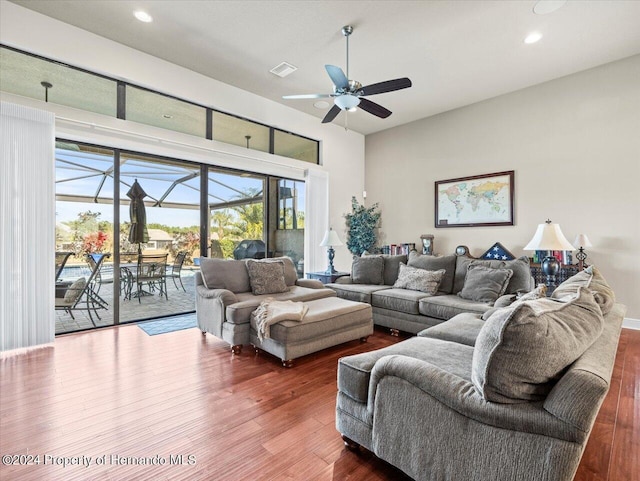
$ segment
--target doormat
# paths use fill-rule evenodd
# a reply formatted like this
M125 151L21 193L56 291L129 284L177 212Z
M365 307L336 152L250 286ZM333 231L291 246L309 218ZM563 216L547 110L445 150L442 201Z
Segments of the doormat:
M174 316L151 321L147 321L137 324L140 328L150 336L182 330L193 328L197 327L196 313Z

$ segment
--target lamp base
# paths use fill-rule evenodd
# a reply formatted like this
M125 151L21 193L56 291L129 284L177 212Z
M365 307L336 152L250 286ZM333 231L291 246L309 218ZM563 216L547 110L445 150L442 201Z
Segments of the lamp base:
M338 271L334 268L333 261L335 256L335 252L333 248L334 247L329 247L328 250L328 254L329 264L327 270L324 272L327 274L336 274Z
M588 255L584 252L584 248L582 246L579 248L579 252L576 254L576 258L578 261L578 270L581 271L586 267L585 261Z
M543 260L541 266L542 272L546 275L546 279L547 287L553 289L556 285L556 279L561 266L559 261L554 257L548 254Z

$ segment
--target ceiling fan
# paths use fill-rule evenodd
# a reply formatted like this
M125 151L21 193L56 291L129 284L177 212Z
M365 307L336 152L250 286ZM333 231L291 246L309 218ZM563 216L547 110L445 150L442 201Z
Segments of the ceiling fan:
M347 53L346 58L346 76L341 68L333 65L325 65L326 70L334 85L332 94L314 94L292 95L283 96L283 99L308 99L333 98L334 105L325 116L321 123L329 123L343 110L353 111L357 107L371 114L381 118L388 118L392 112L380 105L363 97L404 89L412 86L411 80L405 77L372 84L363 87L360 82L349 79L349 37L353 31L353 26L347 25L342 28L342 33L346 38Z

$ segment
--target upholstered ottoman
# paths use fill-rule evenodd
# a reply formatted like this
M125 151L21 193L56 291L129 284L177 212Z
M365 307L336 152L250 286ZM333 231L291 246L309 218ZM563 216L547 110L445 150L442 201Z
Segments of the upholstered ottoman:
M364 340L373 333L372 309L369 304L351 301L335 297L329 297L305 302L309 310L302 321L282 321L270 326L270 338L266 338L260 341L257 335L255 317L251 317L250 341L257 351L263 350L280 358L284 367L292 367L294 359L346 342L358 339Z

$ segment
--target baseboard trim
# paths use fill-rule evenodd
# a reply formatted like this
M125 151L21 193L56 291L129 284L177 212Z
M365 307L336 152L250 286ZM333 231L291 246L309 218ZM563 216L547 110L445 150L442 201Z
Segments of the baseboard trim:
M622 327L625 328L637 330L640 330L640 319L624 318Z

